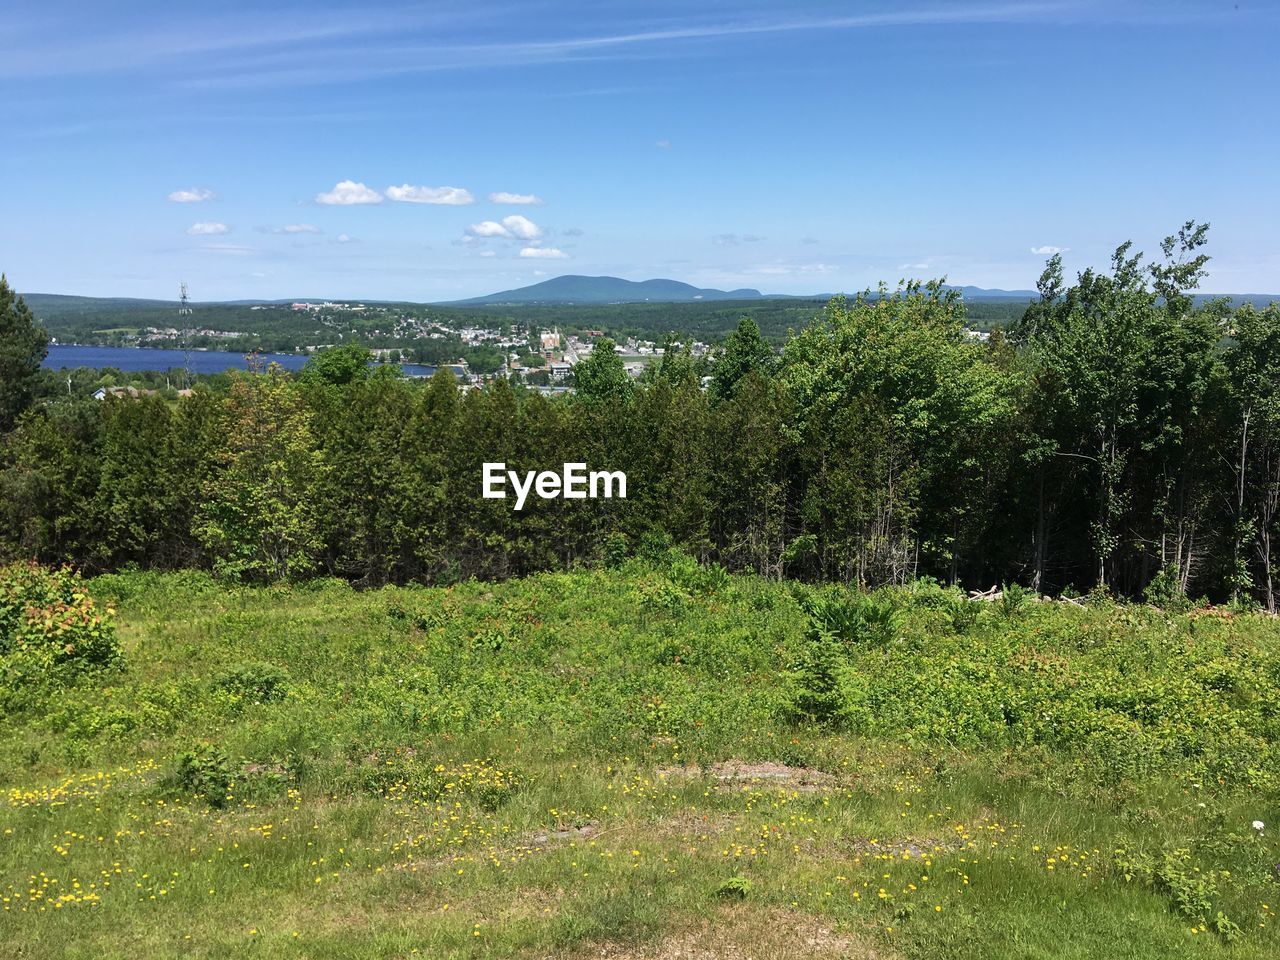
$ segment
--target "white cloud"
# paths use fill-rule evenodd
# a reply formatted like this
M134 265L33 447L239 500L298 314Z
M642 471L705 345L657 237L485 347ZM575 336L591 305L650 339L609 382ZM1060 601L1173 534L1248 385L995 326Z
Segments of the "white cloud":
M517 239L527 241L539 240L543 235L543 230L525 216L513 215L504 218L501 222L487 220L471 225L467 231L472 237Z
M543 199L533 194L521 194L506 192L496 192L488 194L490 201L497 204L526 205L540 205L544 203Z
M556 248L538 247L529 246L521 249L519 255L522 258L539 259L567 259L569 255Z
M929 263L921 262L911 263L900 264L898 269L901 271L904 270L928 270L930 267Z
M320 228L311 224L291 224L276 228L271 231L278 234L318 234L322 232Z
M671 149L672 145L671 141L665 139L661 139L656 142L656 146L661 149Z
M356 239L345 233L341 233L335 238L336 242L344 244L354 242Z
M324 205L353 205L381 203L383 199L382 195L368 187L364 183L345 180L337 183L332 191L318 194L315 198L315 202Z
M491 220L487 220L471 225L468 229L468 233L475 237L511 237L510 232L500 223Z
M539 239L542 235L542 230L532 221L521 215L512 215L503 219L502 223L512 236L526 241Z
M474 202L474 196L466 189L448 186L434 187L404 185L388 187L385 192L387 198L399 202L444 205L466 205Z
M752 234L741 234L727 233L713 236L712 240L715 244L723 246L736 246L742 243L752 243L761 241L766 238Z
M179 203L194 203L201 202L213 199L215 195L213 191L205 188L196 188L187 190L176 190L170 193L167 198L170 202Z
M1047 245L1030 247L1030 252L1034 254L1047 255L1053 255L1067 252L1069 248Z
M483 250L479 252L478 256L486 258L491 258L496 256L495 251L491 250Z
M187 229L187 234L194 236L201 236L220 235L228 233L230 229L226 224L214 222L197 222Z

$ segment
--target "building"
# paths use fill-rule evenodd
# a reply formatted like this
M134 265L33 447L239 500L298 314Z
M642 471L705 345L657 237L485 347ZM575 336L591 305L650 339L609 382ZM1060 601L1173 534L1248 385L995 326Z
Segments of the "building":
M103 401L108 396L138 398L144 396L155 396L158 391L147 389L140 389L130 386L125 387L101 387L93 393L93 399Z

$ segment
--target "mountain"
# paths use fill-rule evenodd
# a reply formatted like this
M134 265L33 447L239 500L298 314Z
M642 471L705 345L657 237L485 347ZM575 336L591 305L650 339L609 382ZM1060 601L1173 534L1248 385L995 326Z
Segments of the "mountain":
M525 287L504 291L481 297L458 301L454 305L515 304L596 304L638 302L680 302L763 299L763 295L756 289L722 290L696 287L683 282L667 279L632 281L616 277L600 276L564 275Z
M982 288L974 286L958 286L946 285L946 289L959 290L964 298L969 301L980 300L1003 300L1007 299L1020 300L1028 300L1038 298L1038 293L1033 290L1011 290Z

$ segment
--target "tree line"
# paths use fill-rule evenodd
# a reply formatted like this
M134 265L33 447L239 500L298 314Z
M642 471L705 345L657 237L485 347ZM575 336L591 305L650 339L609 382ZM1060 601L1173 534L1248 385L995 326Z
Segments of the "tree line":
M1280 507L1280 310L1195 298L1206 264L1207 227L1189 221L1149 264L1126 243L1103 270L1085 270L1069 284L1055 255L1039 280L1039 296L1015 322L980 341L967 330L964 302L938 281L835 299L776 353L750 320L742 320L709 366L672 343L642 383L630 380L607 339L574 368L574 394L551 398L504 381L464 393L446 371L420 383L368 365L352 346L320 355L301 373L238 374L183 399L33 400L43 342L19 298L0 288L0 554L102 570L199 566L250 582L326 574L366 584L505 577L596 562L669 544L738 571L875 586L925 576L972 586L1017 581L1043 592L1100 589L1159 601L1187 595L1277 607L1273 544ZM627 500L531 500L523 511L480 496L481 463L500 460L521 473L578 461L628 474Z

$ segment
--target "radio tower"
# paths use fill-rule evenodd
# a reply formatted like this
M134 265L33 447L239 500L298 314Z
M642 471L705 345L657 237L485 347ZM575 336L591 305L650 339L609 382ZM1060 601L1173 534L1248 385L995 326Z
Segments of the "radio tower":
M192 384L191 361L193 329L192 310L189 305L187 284L184 280L180 285L180 304L179 313L184 355L184 378L183 389L190 389Z

